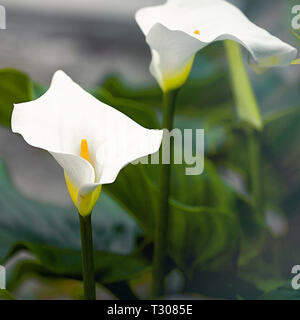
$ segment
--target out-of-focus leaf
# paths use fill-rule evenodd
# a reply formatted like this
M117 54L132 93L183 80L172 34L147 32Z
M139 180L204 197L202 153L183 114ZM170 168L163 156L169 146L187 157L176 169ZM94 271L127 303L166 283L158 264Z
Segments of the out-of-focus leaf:
M93 95L100 100L105 103L112 106L137 122L141 125L150 129L154 129L159 128L159 125L154 110L150 107L145 106L142 102L137 102L134 100L130 100L123 97L116 97L112 95L109 91L104 88L101 88L93 92Z
M257 138L260 144L261 154L260 158L261 190L265 208L277 209L284 212L289 215L299 211L300 205L298 194L300 189L300 180L298 160L300 154L297 145L300 135L299 123L300 119L300 107L293 107L264 117L264 130L258 134ZM228 134L228 141L223 146L221 161L226 162L238 168L244 175L246 184L248 184L249 174L249 164L247 148L247 138L243 130L237 129Z
M121 171L115 183L104 186L104 190L108 192L119 204L133 216L140 226L146 233L150 234L154 231L155 216L158 209L158 197L154 187L143 169L142 165L129 165Z
M268 292L262 296L261 296L260 300L300 300L299 290L292 289L291 282L287 282L286 284L282 286L277 289Z
M300 129L299 125L300 117L300 107L294 107L278 113L267 118L263 138L263 150L266 161L277 179L277 189L279 192L284 212L290 215L298 212L300 208L299 194L300 190L300 167L299 162L300 150L298 146L298 142L300 138Z
M1 98L0 103L0 124L10 128L11 115L13 108L13 104L18 103L29 101L32 99L32 86L29 77L25 74L19 71L12 69L0 69L0 94Z
M242 235L243 243L239 261L239 276L246 281L250 281L264 292L277 289L290 275L290 268L299 262L299 256L296 238L299 233L299 219L297 215L300 208L299 195L300 191L299 160L299 148L297 144L300 137L299 123L300 119L300 108L296 107L268 115L264 119L264 128L257 137L261 145L260 170L260 179L262 186L262 197L265 210L274 210L287 216L288 233L282 234L278 239L273 237L266 223L265 216L255 218L240 206L239 213L239 219L243 230ZM221 156L216 160L223 164L233 167L242 173L247 187L249 165L248 154L245 150L247 143L247 138L243 130L237 129L228 134L228 140L221 150Z
M0 261L6 256L10 248L16 242L23 242L35 244L44 244L71 249L80 249L80 237L78 217L75 209L71 208L65 208L36 202L26 198L19 194L11 183L5 169L4 165L0 161ZM94 245L96 250L102 250L125 254L131 252L135 247L136 236L139 231L134 221L110 198L104 192L92 215L94 236Z
M238 250L238 241L240 237L240 226L234 211L226 211L227 201L233 201L231 191L227 190L227 186L221 182L217 176L207 174L202 180L200 176L193 178L192 189L185 185L180 185L181 182L175 181L173 186L175 190L180 186L185 190L189 190L189 195L181 197L179 193L175 192L170 200L171 210L168 247L169 254L191 282L193 278L198 272L208 270L219 271L226 267L226 271L234 265L233 258ZM104 187L137 220L140 226L150 238L153 238L156 218L158 211L158 192L154 177L149 177L148 173L158 169L154 166L147 172L147 166L133 165L124 169L120 174L115 183ZM209 197L210 190L217 197ZM178 198L189 202L181 203ZM203 289L199 284L198 293ZM183 175L178 172L179 177ZM201 192L207 188L206 192Z
M44 86L38 83L33 82L32 84L33 92L33 99L36 99L42 96L47 90L48 89Z
M0 300L15 300L15 298L9 291L4 289L0 289Z
M176 102L176 115L183 115L191 117L204 117L207 122L234 121L234 115L233 100L230 87L230 79L227 74L221 71L218 71L206 79L198 79L192 78L188 80L185 86L181 89ZM162 105L163 101L161 89L159 87L141 88L133 88L128 85L125 80L115 75L111 75L104 79L100 86L100 91L109 92L111 96L118 101L119 99L125 101L129 104L138 104L143 105L146 113L147 108L154 108L158 110L162 109ZM92 92L97 96L97 91ZM110 102L114 105L113 101Z
M81 250L59 248L46 245L40 245L22 242L24 243L16 243L7 256L9 257L21 250L29 250L38 260L26 260L19 263L15 269L10 279L8 286L13 288L22 280L23 276L34 273L44 276L51 277L61 277L82 280L81 257ZM140 274L149 268L149 261L142 257L136 254L128 255L122 255L108 252L94 251L96 281L102 284L108 284L128 280Z
M205 207L199 208L185 208L178 205L172 205L172 211L169 238L169 244L170 254L181 268L188 274L200 268L203 270L220 270L220 266L224 267L231 260L237 249L237 245L240 234L239 224L233 214L228 213L215 209Z

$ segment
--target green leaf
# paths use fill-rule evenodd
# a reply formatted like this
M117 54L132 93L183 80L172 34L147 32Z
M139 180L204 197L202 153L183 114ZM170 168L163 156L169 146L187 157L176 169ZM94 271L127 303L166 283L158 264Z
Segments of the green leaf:
M263 205L267 209L272 209L290 215L299 212L300 204L298 194L300 190L300 180L298 160L300 154L297 146L297 142L300 138L300 130L298 124L300 120L300 106L290 108L274 113L264 118L264 129L259 133L257 137L261 147L260 171L261 177ZM234 167L243 174L246 185L248 182L248 161L247 152L244 152L247 137L242 129L238 129L228 134L228 140L223 147L223 154L222 161L226 160L227 164Z
M265 294L261 296L260 300L300 300L299 290L292 289L291 282L287 282L286 284L274 290L270 291Z
M158 199L156 191L150 180L143 169L143 165L129 165L122 170L117 179L113 184L105 185L104 190L108 192L121 206L133 216L139 225L146 233L150 234L154 231L155 215L158 209Z
M15 300L15 298L9 291L4 289L0 289L0 300Z
M233 214L228 213L215 209L205 207L199 208L185 208L178 205L176 206L172 205L171 221L169 235L169 246L170 254L181 268L188 274L192 273L196 270L204 270L217 271L231 260L237 249L237 245L240 234L239 225L237 220Z
M143 103L121 97L116 97L112 95L109 91L102 87L97 90L92 92L94 96L103 102L111 106L125 114L129 117L133 119L141 125L145 127L154 129L159 128L159 125L154 110L150 107L146 107Z
M181 115L188 116L190 120L200 116L205 117L205 121L209 122L233 121L233 101L230 88L228 75L221 70L209 75L207 79L190 78L184 87L181 89L176 102L176 116ZM98 94L98 91L110 94L113 99L126 101L129 108L132 102L135 106L137 103L142 106L145 113L153 108L161 110L163 106L163 99L161 89L157 86L153 87L135 88L128 85L124 79L116 75L106 76L102 82L99 89L92 92L96 97L101 98ZM114 105L114 101L111 99L111 105ZM218 95L214 94L218 89Z
M27 75L23 73L13 69L0 69L0 94L1 98L0 103L0 124L10 128L11 119L11 115L13 108L13 104L18 103L24 102L32 100L32 86L30 80Z
M33 254L37 260L29 260L21 261L14 270L8 282L8 286L11 290L18 285L27 275L38 274L42 276L53 277L61 277L82 280L81 257L81 251L77 250L53 247L46 245L41 245L23 242L15 244L8 254L9 257L22 250L27 250ZM102 284L109 284L117 282L121 282L135 277L149 269L149 261L137 254L127 255L121 255L108 252L94 251L96 281Z
M169 254L190 281L201 270L212 270L217 271L222 270L226 265L226 269L233 266L231 262L238 249L238 243L240 236L240 228L238 220L234 212L226 211L227 206L232 200L231 190L216 176L211 176L207 172L204 176L192 177L193 185L191 182L192 189L187 185L182 185L181 182L174 181L174 189L181 187L183 193L189 191L181 200L191 201L184 204L177 199L183 196L175 191L170 201L171 209L168 246ZM135 165L130 165L121 172L114 184L105 186L105 190L111 194L136 220L149 237L153 238L154 234L156 217L158 210L158 192L153 171L157 170L157 166ZM188 177L178 173L179 177L188 181ZM215 196L209 197L210 190ZM208 188L204 194L200 192ZM201 285L196 290L201 291ZM148 177L151 172L153 177ZM205 206L210 203L211 207Z
M299 172L300 168L299 163L299 153L298 142L300 138L300 130L299 126L300 116L300 106L290 108L272 115L272 116L265 119L266 123L262 142L264 146L264 153L265 161L270 169L269 170L277 180L277 190L280 190L278 198L285 213L289 215L298 213L300 206L299 196L300 188L300 177ZM275 198L276 194L274 194L273 199ZM271 190L275 190L274 186Z
M0 161L0 259L4 262L11 254L11 247L15 247L16 243L20 243L37 256L41 265L53 274L71 276L79 275L81 269L79 224L76 210L72 208L63 208L37 202L25 198L18 193L10 182L3 164ZM144 261L133 257L124 255L135 249L137 234L140 232L132 219L103 192L98 204L93 213L94 244L99 268L99 281L105 278L107 282L117 281L131 275L145 267Z
M75 249L80 248L79 225L76 209L72 207L66 208L37 202L24 197L19 194L11 183L2 162L0 162L0 223L1 237L9 243L13 243L16 241L26 241L56 245L62 247ZM95 248L99 250L103 249L123 253L129 252L135 247L134 243L138 230L133 220L103 192L92 216L93 223ZM0 258L4 257L9 248L0 242Z
M300 107L294 107L268 115L264 119L264 129L259 133L258 137L261 145L260 178L262 185L262 196L264 208L280 214L287 218L287 228L283 227L280 235L273 235L263 216L259 219L254 219L241 206L239 218L242 229L242 244L239 262L239 276L243 279L251 282L265 292L278 288L289 275L291 266L299 263L299 249L295 240L298 234L298 230L300 203L299 199L300 183L299 149L297 145L300 138L299 122L300 118ZM248 159L245 150L246 137L242 130L235 130L228 135L228 140L223 148L220 163L225 163L237 172L241 172L247 185L248 167Z
M46 87L38 83L32 83L33 91L33 99L36 99L40 97L45 93L46 93L47 89Z

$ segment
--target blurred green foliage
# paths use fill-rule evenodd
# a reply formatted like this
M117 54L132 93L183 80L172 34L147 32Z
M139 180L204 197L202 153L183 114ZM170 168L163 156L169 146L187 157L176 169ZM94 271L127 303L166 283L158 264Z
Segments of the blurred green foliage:
M31 83L29 77L25 74L16 70L12 69L2 69L0 72L0 94L1 98L0 103L0 124L10 128L10 121L14 103L19 103L29 101L33 98L32 89Z

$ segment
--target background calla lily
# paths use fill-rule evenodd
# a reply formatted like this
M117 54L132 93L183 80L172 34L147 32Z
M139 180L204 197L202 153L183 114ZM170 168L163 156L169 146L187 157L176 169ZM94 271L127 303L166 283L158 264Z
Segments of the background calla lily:
M150 67L150 71L164 91L175 89L183 85L189 75L194 59L195 53L214 41L225 40L232 40L237 42L248 50L256 64L260 67L269 67L277 65L288 65L296 58L297 50L251 22L238 8L224 0L169 0L163 5L141 9L136 14L136 20L145 35L152 52L152 61Z
M13 132L20 133L30 145L44 149L50 152L64 170L67 184L71 197L80 214L84 216L90 214L100 194L101 185L114 182L120 170L129 163L139 158L157 151L160 146L163 132L159 130L150 130L141 126L117 110L99 101L84 90L62 71L57 71L54 75L49 90L40 98L32 102L16 104L13 111L11 123Z

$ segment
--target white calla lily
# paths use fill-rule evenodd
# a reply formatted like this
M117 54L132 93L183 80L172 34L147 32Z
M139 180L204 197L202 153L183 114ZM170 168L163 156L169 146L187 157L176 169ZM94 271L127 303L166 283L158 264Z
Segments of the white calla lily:
M49 90L41 97L34 101L15 105L12 116L11 124L13 132L20 133L30 145L49 151L64 170L67 184L71 197L80 214L84 216L90 214L100 194L101 185L114 182L119 172L123 167L137 159L157 151L160 146L163 132L159 130L152 130L144 128L117 110L101 102L85 91L62 71L57 71L54 75Z
M288 65L296 58L297 50L254 24L236 7L225 0L168 0L165 4L141 9L136 14L136 20L145 35L152 52L152 61L150 67L150 71L164 91L168 91L178 88L184 84L190 72L196 52L215 41L226 40L236 41L247 49L257 66L265 68L280 65Z

